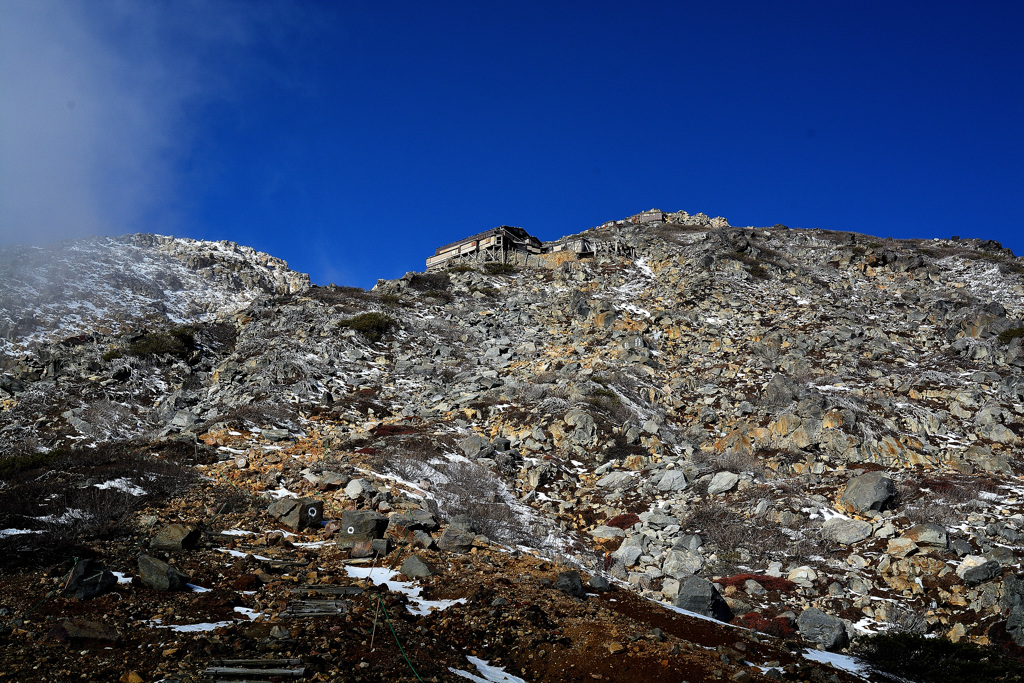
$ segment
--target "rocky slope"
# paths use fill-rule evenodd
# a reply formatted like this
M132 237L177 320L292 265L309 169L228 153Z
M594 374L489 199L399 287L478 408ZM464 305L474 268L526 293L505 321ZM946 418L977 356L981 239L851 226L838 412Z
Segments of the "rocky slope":
M118 332L128 326L157 322L187 322L212 320L245 307L259 295L269 293L285 294L305 290L309 285L309 276L288 270L287 262L229 241L211 242L144 234L67 241L47 247L6 247L0 251L0 281L4 285L0 295L0 348L11 354L41 341L61 339L88 332Z
M55 671L71 664L49 644L90 640L50 631L83 619L114 628L122 649L144 648L136 667L96 650L89 660L103 675L191 681L217 660L297 657L316 680L415 680L391 635L437 680L458 680L476 656L527 680L829 679L851 675L815 661L878 632L926 633L1021 658L1024 630L1024 581L1020 579L1024 513L1020 441L1024 436L1024 263L994 242L948 239L899 241L819 230L736 228L679 212L663 225L608 224L586 232L594 241L617 235L635 254L580 261L564 251L519 271L492 266L382 281L372 290L307 287L301 277L243 248L214 248L210 264L179 253L168 261L166 240L137 235L114 242L140 250L136 260L186 263L185 272L265 296L208 299L189 310L196 287L129 286L135 299L164 303L164 322L26 341L13 326L3 360L1 440L7 459L2 526L10 580L25 589L0 599L11 620L2 645L11 653L48 652ZM65 581L76 552L136 578L89 601L53 595L26 621L24 610ZM378 594L379 574L360 575L360 563L400 569L433 599L467 600L425 615L398 587ZM169 560L213 593L157 591L136 558L142 550ZM192 622L217 624L213 638L159 629ZM185 545L159 541L175 523L196 531ZM334 606L303 618L302 607L326 591ZM381 613L373 600L388 604L395 631L382 633Z

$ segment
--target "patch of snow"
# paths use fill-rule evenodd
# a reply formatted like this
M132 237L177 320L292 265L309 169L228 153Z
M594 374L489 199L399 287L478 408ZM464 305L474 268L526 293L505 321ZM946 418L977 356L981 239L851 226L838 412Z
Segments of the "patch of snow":
M277 489L272 491L266 491L276 499L281 499L285 497L295 498L298 497L296 493L292 492L283 486L282 486Z
M4 538L10 536L25 534L31 534L44 533L39 530L30 530L9 528L0 530L0 538Z
M441 611L455 604L463 604L467 602L466 598L447 600L427 600L420 597L422 588L410 582L396 581L391 579L399 572L383 567L373 567L369 568L348 566L345 570L350 578L368 578L376 585L385 584L390 590L405 594L413 604L407 606L410 613L422 616L428 615L433 610Z
M255 532L245 530L237 529L232 529L228 530L225 530L220 533L223 535L241 536L246 535L255 535Z
M33 518L46 523L57 524L67 524L77 520L88 520L93 516L81 509L68 509L63 514L58 517L51 514Z
M461 670L449 667L449 671L461 677L477 683L525 683L524 679L512 675L505 672L503 667L498 667L490 665L487 661L471 656L467 656L467 660L476 667L480 676Z
M237 557L242 558L249 556L251 554L244 552L240 551L226 548L217 548L218 551L229 554L233 557ZM270 561L271 558L259 555L252 554L252 557L258 560L265 561Z
M98 484L94 484L95 487L101 489L116 489L137 497L146 495L146 491L140 487L134 484L131 480L123 477Z
M858 676L867 679L870 672L870 667L862 660L852 656L836 653L818 650L804 650L802 654L807 659L820 663L830 664L833 668L839 669Z
M263 614L247 607L238 606L233 608L235 612L236 612L246 617L250 620L255 620Z
M132 578L122 572L112 571L112 573L117 579L117 584L127 584L132 582Z
M212 589L206 588L191 583L185 585L193 592L200 593L211 592Z
M162 625L158 620L154 620L149 624L157 628L165 628L177 633L198 632L209 632L223 627L232 625L234 622L230 621L212 622L192 624L170 625Z

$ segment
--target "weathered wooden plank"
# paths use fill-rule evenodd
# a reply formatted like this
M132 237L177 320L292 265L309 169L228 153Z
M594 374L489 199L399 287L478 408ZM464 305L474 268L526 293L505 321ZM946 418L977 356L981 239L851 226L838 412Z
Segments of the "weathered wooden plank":
M289 594L298 594L311 593L337 595L359 595L364 593L364 588L356 586L318 585L308 585L290 589Z
M302 660L297 658L291 659L222 659L212 660L208 666L268 666L272 667L295 666L302 664Z
M305 674L305 668L292 669L288 668L272 669L256 669L236 667L208 667L203 673L203 675L212 676L247 676L251 675L262 676L277 676L289 678L302 678Z

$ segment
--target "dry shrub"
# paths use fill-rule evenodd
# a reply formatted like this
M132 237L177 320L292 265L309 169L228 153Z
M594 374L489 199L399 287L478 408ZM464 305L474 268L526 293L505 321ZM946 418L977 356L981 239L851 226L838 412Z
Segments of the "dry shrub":
M441 504L447 517L462 514L468 515L474 522L479 532L492 539L508 543L526 543L534 541L524 521L513 509L506 499L507 494L505 486L497 476L485 467L470 462L450 462L441 467L448 481L440 487L443 493Z
M633 513L622 514L617 515L605 521L604 525L626 530L641 521L640 520L639 516Z
M258 402L249 404L234 406L227 411L197 426L200 432L210 429L214 424L223 423L232 428L242 431L256 428L279 427L288 427L294 425L298 418L298 413L293 405L285 403Z
M723 574L733 570L739 564L741 555L745 552L749 557L749 562L764 563L777 557L784 557L788 560L805 557L823 552L816 541L805 537L799 533L785 530L767 517L749 518L719 502L711 502L701 505L681 521L680 526L687 533L699 533L707 544L711 545L719 557L718 573Z
M933 522L947 526L957 523L966 513L961 508L977 499L982 489L982 484L978 479L968 476L934 475L906 481L900 485L898 498L902 514L914 524Z
M33 532L0 537L0 563L5 565L36 564L41 565L64 559L81 551L82 546L95 540L123 537L131 533L129 517L143 506L179 493L191 485L196 475L186 464L196 459L195 447L167 445L154 451L146 445L132 442L101 443L94 449L87 448L50 452L42 463L43 469L13 471L7 472L0 497L0 528L24 529ZM138 496L115 487L99 488L95 485L123 478L146 493Z
M742 588L746 581L751 580L755 581L767 590L772 591L790 592L795 589L796 585L793 581L780 577L774 577L758 574L744 573L726 577L718 578L714 581L726 587L731 586Z
M763 633L780 638L785 638L797 635L796 631L788 619L781 617L768 618L758 612L749 612L746 614L735 618L731 623L735 625Z

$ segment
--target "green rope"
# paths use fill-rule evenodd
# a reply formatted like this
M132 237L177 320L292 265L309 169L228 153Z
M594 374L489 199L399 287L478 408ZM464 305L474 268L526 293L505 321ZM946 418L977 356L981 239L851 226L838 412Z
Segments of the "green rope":
M410 669L413 673L418 681L423 681L406 654L399 640L396 632L391 622L390 617L386 608L383 604L381 595L378 593L378 604L383 609L389 628L402 655Z

